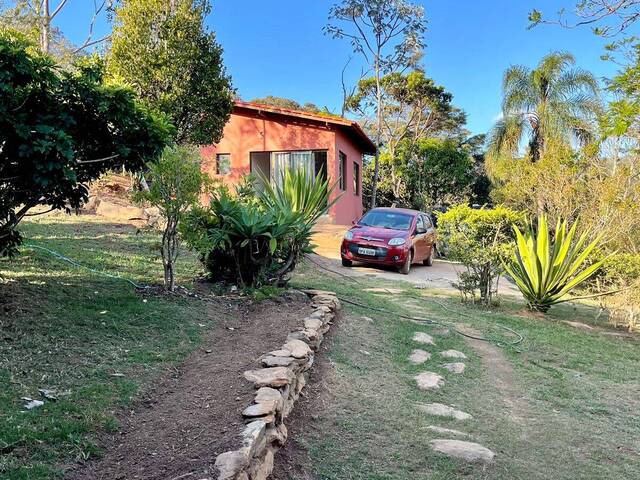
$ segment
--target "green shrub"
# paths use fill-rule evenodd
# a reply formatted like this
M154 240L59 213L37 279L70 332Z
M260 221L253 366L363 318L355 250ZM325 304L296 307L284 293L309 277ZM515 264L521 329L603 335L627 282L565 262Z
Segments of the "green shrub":
M190 246L198 252L212 280L238 283L243 286L256 287L269 284L280 285L286 284L289 275L303 255L311 252L311 230L321 215L325 213L331 205L327 200L331 191L328 182L320 177L315 178L300 170L286 170L278 186L272 186L267 180L262 194L250 194L247 184L237 189L234 196L225 188L218 189L214 194L209 208L197 208L190 213L183 232Z
M640 323L640 254L627 254L612 254L604 264L595 282L597 293L616 292L615 294L603 296L600 300L601 307L608 309L610 321L617 327L622 325L631 331L638 330Z
M600 237L587 244L588 230L576 238L578 222L574 223L567 232L567 222L558 220L553 238L551 238L546 217L543 213L538 218L536 227L528 223L523 234L518 227L514 226L517 239L515 252L510 261L504 262L505 269L514 280L532 310L546 312L552 305L565 301L563 297L592 276L604 264L605 258L588 264L587 261L600 242Z
M466 205L459 205L449 209L446 213L438 216L439 249L445 252L449 259L461 262L466 270L458 273L459 281L456 285L466 299L469 295L475 301L476 292L479 291L481 302L488 305L497 291L498 280L503 270L501 261L508 256L515 238L512 225L522 223L524 219L522 214L502 206L491 209L473 209Z
M179 251L179 244L178 227L187 211L197 205L199 195L207 183L208 177L200 171L200 155L197 149L189 147L178 146L166 147L157 161L151 162L148 166L151 185L148 191L139 191L134 197L135 201L147 203L158 209L164 221L164 226L161 245L161 253L164 270L164 286L166 291L174 291L174 267Z

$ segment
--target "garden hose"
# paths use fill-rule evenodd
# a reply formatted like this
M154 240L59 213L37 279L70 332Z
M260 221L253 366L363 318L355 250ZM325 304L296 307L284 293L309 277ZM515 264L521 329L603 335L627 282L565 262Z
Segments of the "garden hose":
M82 264L75 260L67 257L55 251L45 247L31 244L24 244L23 247L28 249L41 250L51 255L57 259L68 263L78 268L84 269L103 276L114 279L126 281L137 289L141 289L142 290L151 288L151 286L139 284L127 278L119 276L103 271L92 268Z
M452 329L458 334L467 338L493 343L489 339L482 337L472 335L461 331L451 324L426 319L422 318L409 316L381 308L366 305L338 296L339 300L358 307L392 315L405 319L429 325L441 325ZM306 255L306 258L319 267L324 270L335 274L361 285L363 284L353 277L328 268L315 261L310 255ZM494 324L498 327L518 336L518 339L513 342L507 342L507 346L513 347L521 343L524 339L523 335L510 328L500 324ZM447 311L470 318L474 317L466 313L449 308L442 303L432 299L431 301ZM420 300L424 300L424 298L411 295L408 297Z

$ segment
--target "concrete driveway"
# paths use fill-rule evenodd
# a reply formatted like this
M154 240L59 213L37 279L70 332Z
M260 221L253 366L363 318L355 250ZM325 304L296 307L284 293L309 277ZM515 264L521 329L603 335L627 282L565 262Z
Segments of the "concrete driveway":
M389 280L404 281L423 287L454 290L451 283L457 281L457 272L463 268L461 265L438 258L430 268L421 264L414 264L409 274L404 275L391 268L354 263L353 267L343 267L340 258L340 245L345 232L350 228L348 226L328 225L318 225L313 237L313 242L316 246L316 254L312 259L325 267L345 275L377 277ZM517 288L505 279L501 278L499 289L500 294L519 295Z

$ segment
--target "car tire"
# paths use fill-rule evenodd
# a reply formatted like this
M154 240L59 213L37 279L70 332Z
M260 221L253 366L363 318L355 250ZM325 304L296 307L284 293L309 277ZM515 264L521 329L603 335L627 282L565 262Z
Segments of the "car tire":
M432 266L434 261L435 255L435 245L432 245L431 247L429 256L423 261L423 264L426 266Z
M351 267L353 264L354 263L350 260L343 258L342 259L342 266L345 267Z
M411 269L412 262L413 258L413 252L409 252L405 261L405 262L400 269L399 272L405 275L408 275Z

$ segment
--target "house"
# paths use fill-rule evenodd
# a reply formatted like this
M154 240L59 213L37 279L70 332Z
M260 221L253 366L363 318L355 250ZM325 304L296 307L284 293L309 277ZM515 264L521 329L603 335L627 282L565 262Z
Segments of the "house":
M223 137L217 144L202 147L203 170L212 176L223 180L226 184L234 185L250 172L274 182L280 177L282 169L287 167L306 168L310 173L328 175L331 184L336 183L331 199L339 196L339 200L331 207L327 220L332 223L347 225L362 215L362 167L363 155L375 153L375 146L361 128L357 122L340 117L312 113L240 101L236 101L231 116L223 131Z

